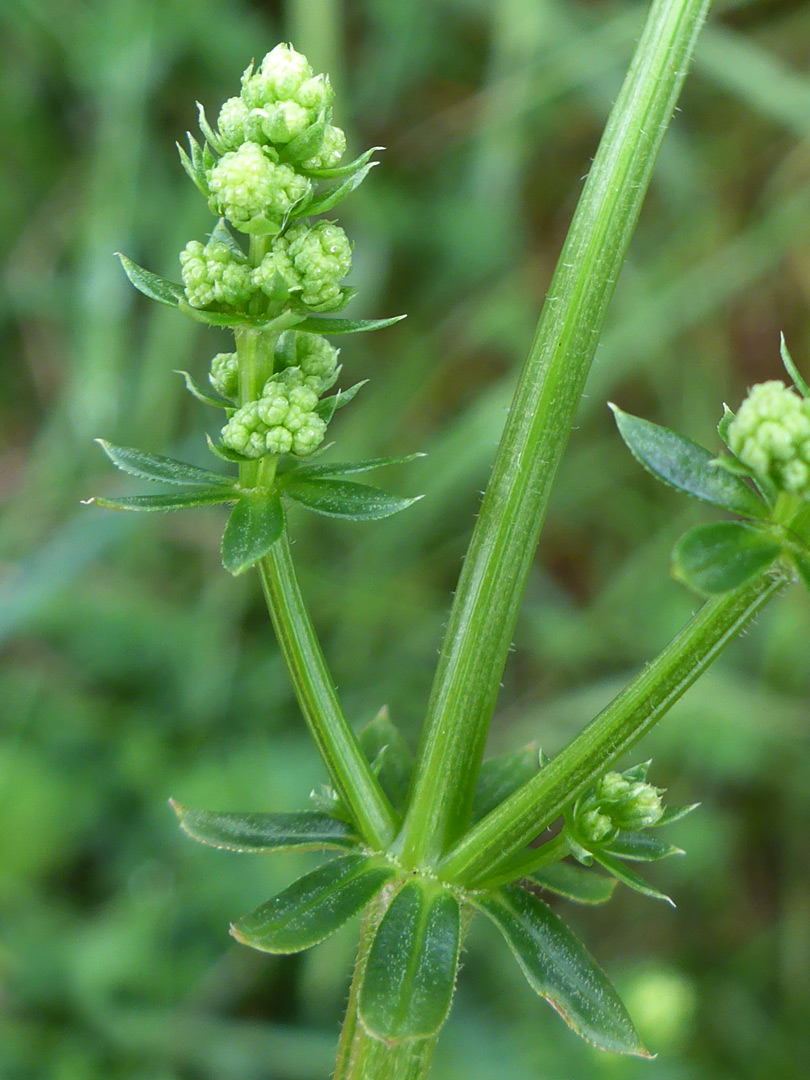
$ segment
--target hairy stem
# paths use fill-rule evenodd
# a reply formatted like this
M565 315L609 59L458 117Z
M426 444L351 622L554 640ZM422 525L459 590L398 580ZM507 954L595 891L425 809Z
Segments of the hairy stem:
M518 385L458 585L434 681L403 833L396 844L405 865L434 864L466 827L484 745L529 568L546 509L551 485L564 449L617 278L633 232L661 141L668 126L709 0L654 0L636 54L607 126L582 195L544 305L532 347Z
M788 579L786 571L775 575L763 575L727 594L706 602L669 645L630 682L609 705L533 778L515 792L464 836L439 867L441 876L473 886L499 880L517 852L549 826L562 812L629 748L654 726Z
M259 565L260 576L271 619L304 717L336 789L351 811L361 833L370 846L380 850L388 846L396 831L398 818L383 792L343 712L297 581L285 527L283 534Z

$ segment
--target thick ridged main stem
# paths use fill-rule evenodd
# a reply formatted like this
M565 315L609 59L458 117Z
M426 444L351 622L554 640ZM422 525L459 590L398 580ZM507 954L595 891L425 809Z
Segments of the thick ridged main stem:
M533 344L518 385L456 593L433 686L404 828L397 842L398 855L406 865L433 865L466 828L477 774L530 563L535 550L552 483L568 437L617 278L633 232L661 141L668 126L709 0L654 0L633 63L614 107L581 198L547 296Z

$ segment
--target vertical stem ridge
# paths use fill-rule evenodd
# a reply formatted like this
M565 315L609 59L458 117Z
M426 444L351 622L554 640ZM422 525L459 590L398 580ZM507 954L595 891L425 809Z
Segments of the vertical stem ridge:
M671 117L709 0L654 0L633 63L614 107L582 195L544 305L532 347L518 385L459 582L435 676L403 833L397 841L400 857L410 866L435 862L467 825L474 786L528 571L544 516L550 489L595 350L608 305L638 217L660 143Z

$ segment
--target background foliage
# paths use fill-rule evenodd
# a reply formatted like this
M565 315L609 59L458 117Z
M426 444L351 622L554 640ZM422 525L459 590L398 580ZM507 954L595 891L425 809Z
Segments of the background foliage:
M341 96L336 114L359 148L386 144L384 162L341 215L355 242L358 315L411 314L403 325L344 345L346 381L373 380L334 426L342 458L427 450L431 457L391 480L400 491L428 496L399 520L361 527L294 516L297 561L350 716L363 721L385 703L412 734L420 720L442 623L510 393L585 170L640 27L643 5L625 0L291 0L285 6L224 0L12 0L0 13L7 56L0 70L3 377L0 384L2 426L0 832L0 1071L5 1080L313 1080L326 1076L348 981L352 930L301 957L263 957L230 942L227 925L305 868L304 855L261 861L205 850L182 839L164 800L229 809L297 809L321 775L299 720L254 579L234 581L218 567L219 509L145 519L79 508L79 497L122 490L90 440L95 435L205 463L203 408L191 404L172 368L189 366L199 377L226 338L146 302L125 283L115 249L172 278L181 244L208 227L207 211L179 167L172 142L195 123L194 97L215 111L250 58L287 38L333 75ZM794 357L810 372L810 9L800 0L738 0L721 4L702 42L621 282L540 547L493 731L493 750L535 738L552 754L687 617L696 602L667 576L668 549L684 527L706 516L644 476L621 445L604 399L709 443L724 398L734 405L750 381L779 376L778 331L784 329ZM565 912L622 989L657 1062L616 1061L580 1045L532 994L483 926L472 933L456 1009L441 1043L436 1080L514 1077L698 1080L799 1080L810 1069L810 649L810 606L797 589L778 601L642 746L674 803L702 800L703 808L671 831L689 855L656 869L656 882L679 901L675 913L624 890L605 910Z

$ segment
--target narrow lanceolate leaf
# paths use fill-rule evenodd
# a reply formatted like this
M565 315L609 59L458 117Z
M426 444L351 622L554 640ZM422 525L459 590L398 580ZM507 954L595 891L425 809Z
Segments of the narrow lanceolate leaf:
M182 312L194 320L209 325L236 328L244 327L252 329L272 331L287 329L298 324L303 320L304 316L290 312L285 312L279 316L269 319L265 316L252 316L245 313L227 313L193 307L186 302L184 296L179 300L177 305Z
M185 295L182 285L170 281L140 267L121 253L117 253L126 274L130 281L138 290L149 298L172 307L177 307L180 301Z
M608 901L613 894L616 884L615 880L566 862L559 862L542 868L529 875L529 880L547 890L574 902L589 905L599 905Z
M147 453L134 448L117 446L102 439L95 439L97 443L104 451L114 465L125 473L143 479L176 485L209 488L216 487L220 488L232 485L234 481L229 478L195 466L160 455Z
M776 560L782 551L780 543L767 535L738 522L722 522L695 527L682 536L675 546L672 558L672 573L675 578L706 595L716 595L732 590L752 579Z
M303 331L324 335L347 334L372 331L390 326L406 318L405 314L394 317L372 320L356 320L311 316L303 319L296 328Z
M342 462L321 464L304 465L295 469L296 476L317 477L331 477L362 473L384 467L407 464L415 460L426 457L425 453L417 452L410 454L392 457L381 457L353 463Z
M651 898L663 901L674 907L676 907L672 899L649 884L634 871L624 865L620 860L609 855L603 851L593 851L593 858L597 862L614 877L620 882L633 890Z
M810 386L804 378L800 374L789 352L785 339L784 334L780 334L780 351L782 360L786 370L796 388L805 398L810 397Z
M331 210L361 184L371 170L379 162L371 162L353 173L342 183L325 191L306 206L306 215L317 215Z
M637 461L664 483L711 504L748 517L760 518L766 516L767 509L764 503L742 478L712 464L715 455L702 446L665 428L624 412L611 404L621 436Z
M328 516L357 521L377 520L390 516L410 506L422 497L402 498L369 486L341 480L305 478L299 479L294 473L283 487L284 494L312 511Z
M243 573L268 553L273 544L277 542L284 528L284 515L278 495L245 495L236 503L228 519L222 539L221 553L224 568L234 575Z
M204 404L215 407L234 410L235 406L233 402L214 395L207 390L202 388L187 371L177 370L177 373L183 377L186 388L191 395L197 400Z
M295 813L243 813L217 812L191 809L170 800L170 804L177 815L181 827L188 836L209 846L238 852L253 853L334 848L351 850L359 845L359 839L348 824L322 813L307 812Z
M452 894L431 882L415 880L409 882L394 896L377 929L368 956L358 999L359 1013L362 1024L371 1035L386 1042L428 1037L439 1031L449 1012L457 972L460 943L460 910L458 901Z
M312 157L319 151L323 143L324 134L327 122L322 114L321 117L283 147L279 153L279 159L282 163L293 162L297 163Z
M473 799L471 821L476 823L537 773L539 767L539 748L534 742L518 750L505 753L484 761L480 770Z
M336 410L344 407L352 401L362 387L367 384L368 380L363 380L346 389L339 391L335 394L320 400L316 407L317 414L328 424Z
M552 1005L573 1031L592 1044L606 1051L649 1057L614 987L569 928L539 899L517 886L506 886L499 890L475 898L474 902L495 924L504 936L532 988Z
M197 488L164 495L123 496L116 498L94 497L85 501L85 505L96 505L102 508L125 511L149 512L172 511L198 506L220 504L234 501L237 497L233 488L218 487L209 489Z
M359 733L360 744L367 758L371 763L383 790L395 808L400 811L404 805L413 765L413 756L407 744L391 719L387 707L383 707L377 714Z
M231 463L241 464L255 460L247 457L221 444L215 443L206 433L206 439L209 450L217 457L221 460Z
M678 807L665 807L661 818L652 827L657 828L668 825L680 820L699 807L699 802Z
M631 861L646 862L658 861L671 856L684 854L684 850L670 843L665 842L646 832L638 833L621 833L608 844L603 845L602 850L612 856Z
M345 165L328 168L307 170L299 167L299 171L312 178L321 179L333 179L351 175L366 165L373 154L386 148L383 147L372 147L351 162Z
M226 219L220 217L216 223L210 234L211 240L225 244L230 250L234 256L239 261L246 262L247 258L244 251L239 242L233 235L227 224Z
M280 894L231 926L231 934L240 942L261 951L281 954L296 953L319 943L336 931L367 904L395 873L392 867L360 855L348 855L331 860L298 880Z

